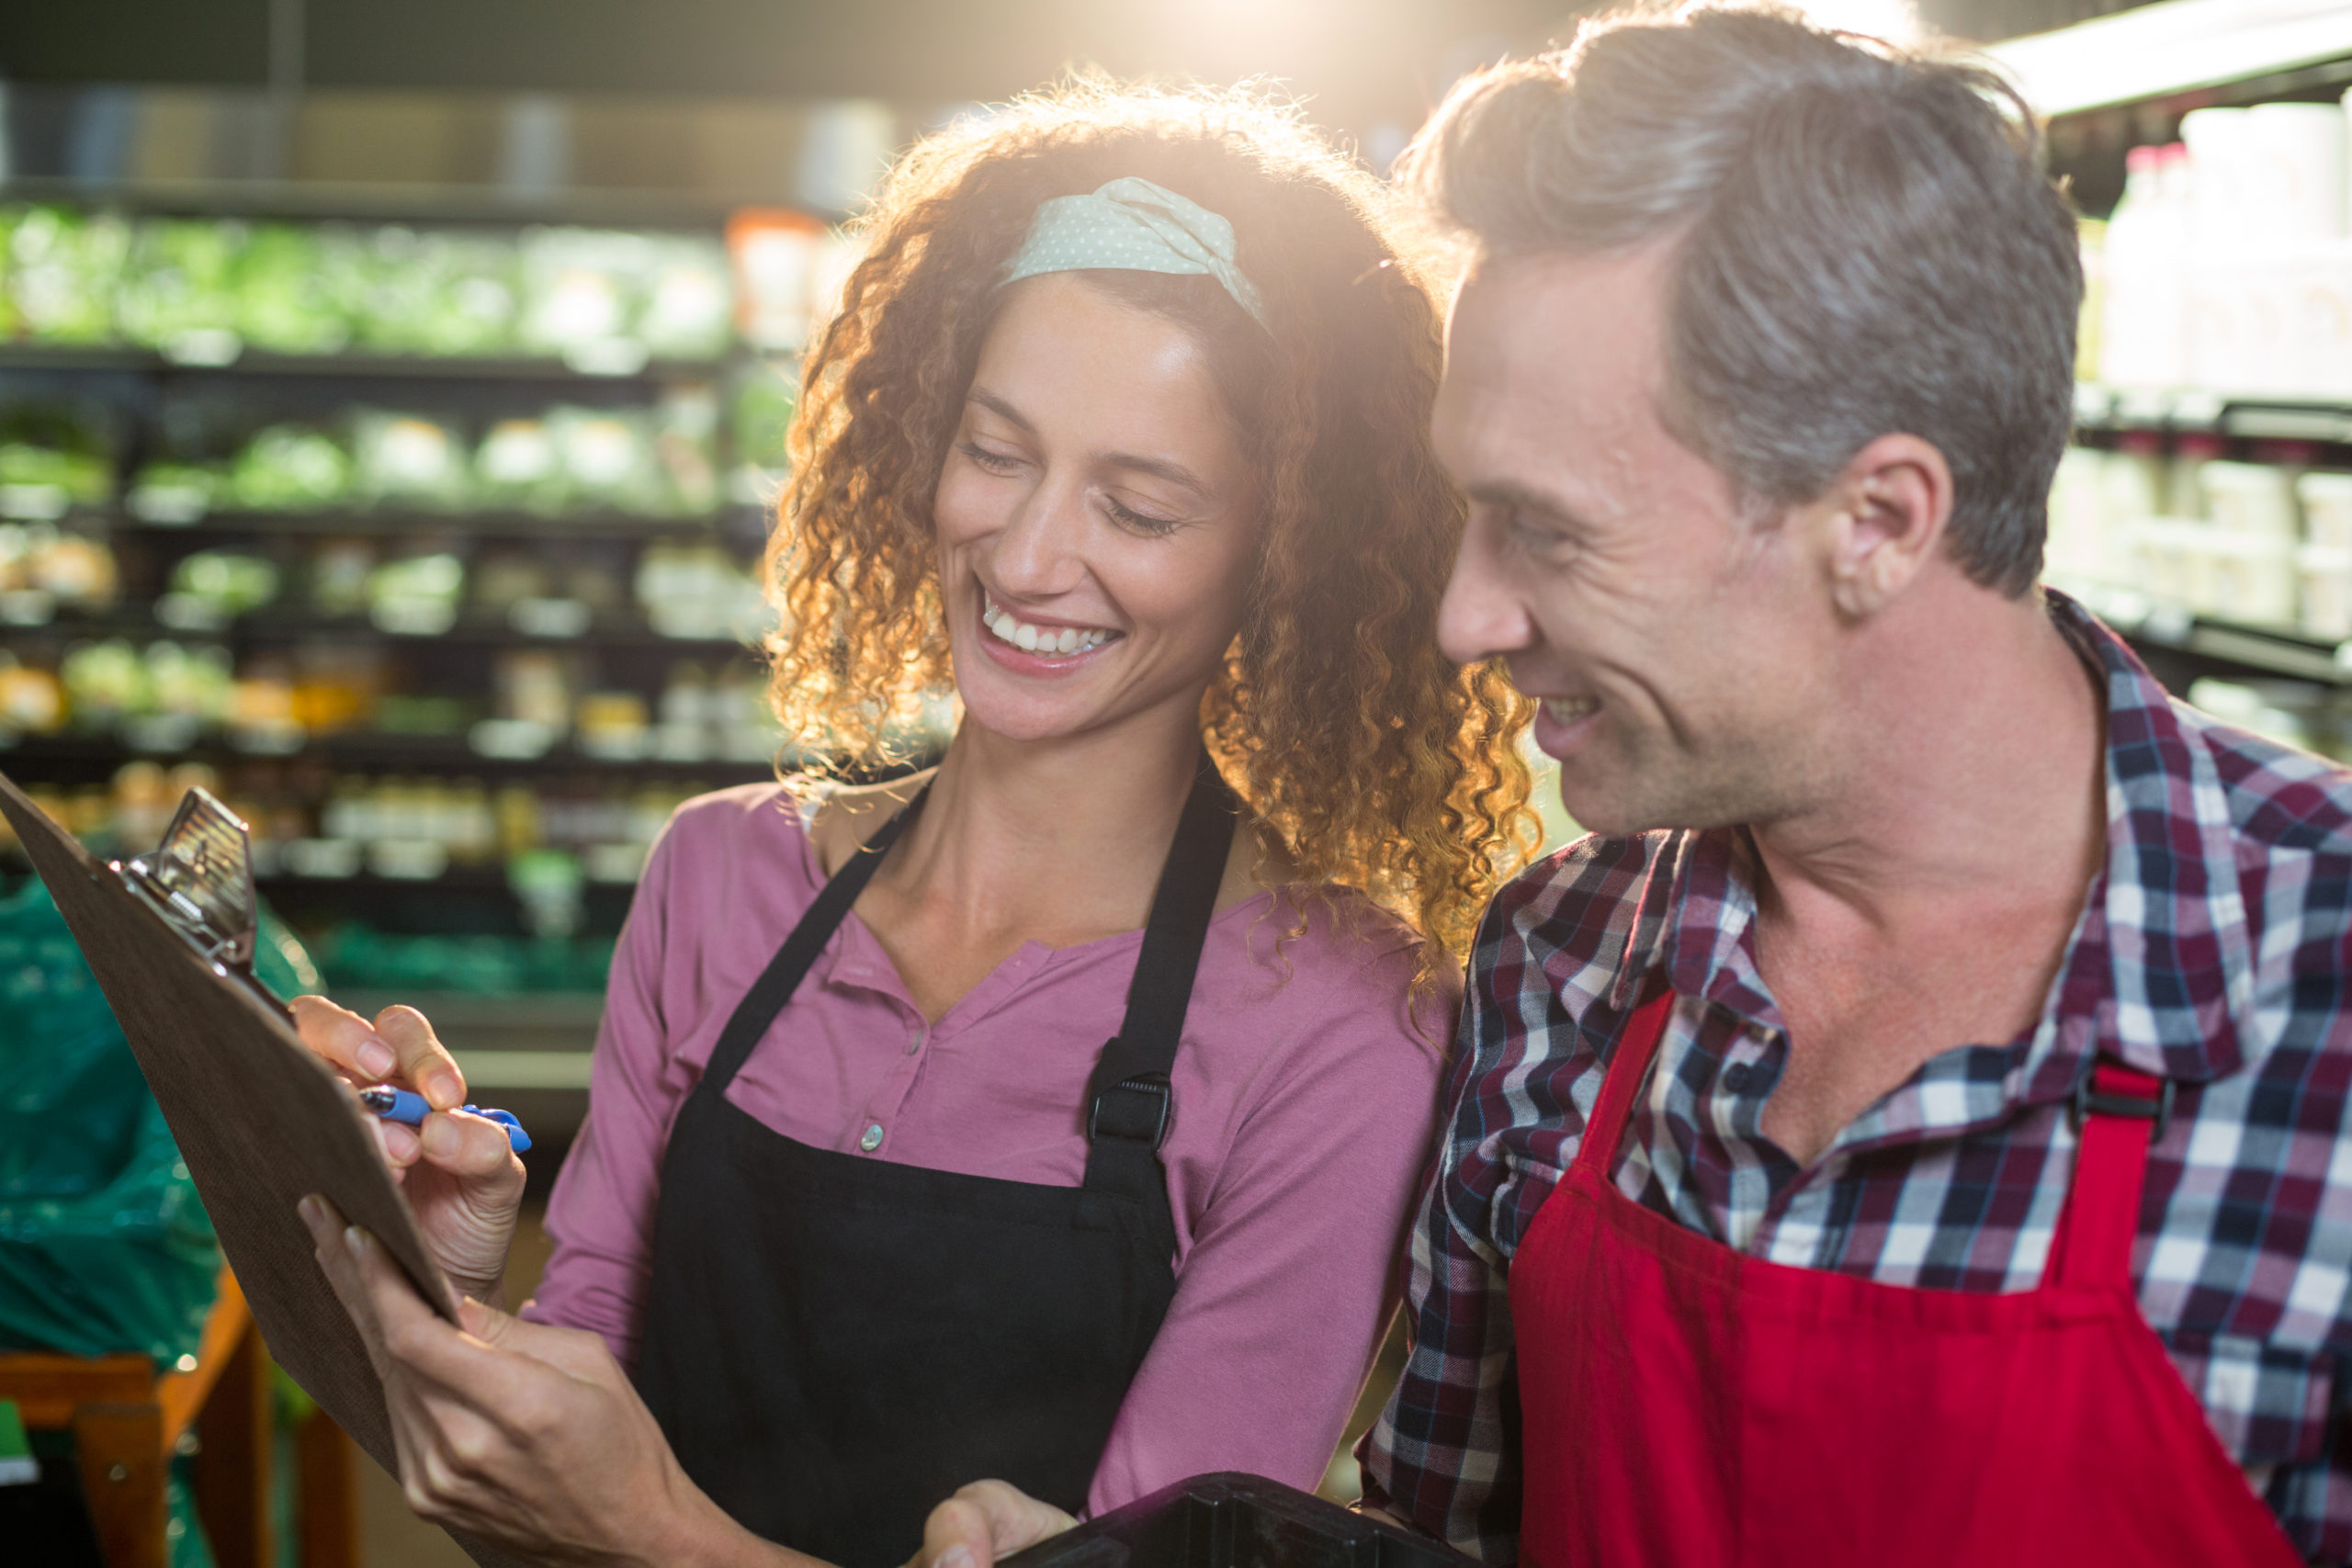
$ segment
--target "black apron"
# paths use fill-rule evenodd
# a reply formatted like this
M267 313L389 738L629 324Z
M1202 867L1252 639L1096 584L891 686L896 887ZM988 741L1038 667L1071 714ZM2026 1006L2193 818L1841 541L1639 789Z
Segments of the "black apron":
M918 1549L927 1511L967 1482L997 1477L1074 1514L1080 1511L1116 1413L1173 1295L1175 1232L1158 1152L1172 1111L1169 1077L1238 806L1204 754L1155 895L1120 1032L1103 1047L1080 1107L1091 1143L1083 1185L1070 1188L963 1175L809 1146L771 1130L723 1099L729 1083L800 983L899 834L923 805L920 795L833 875L731 1016L669 1137L662 1174L637 1385L689 1475L738 1521L763 1537L848 1568L896 1568Z

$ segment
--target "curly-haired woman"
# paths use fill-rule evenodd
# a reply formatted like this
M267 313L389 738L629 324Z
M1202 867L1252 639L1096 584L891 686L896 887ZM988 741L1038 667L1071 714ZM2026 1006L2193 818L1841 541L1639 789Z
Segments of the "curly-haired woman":
M526 1324L469 1305L473 1338L435 1325L375 1249L313 1207L328 1270L382 1348L409 1496L432 1517L535 1553L761 1560L763 1539L862 1568L905 1559L931 1507L966 1481L995 1476L1062 1510L1109 1507L1194 1472L1238 1468L1311 1485L1325 1465L1390 1303L1393 1256L1430 1136L1460 946L1522 830L1527 779L1510 745L1523 712L1498 672L1449 667L1432 629L1460 520L1423 433L1439 367L1431 302L1383 227L1381 189L1278 109L1242 96L1072 88L925 141L901 162L865 224L865 253L811 354L770 569L786 616L774 646L775 706L804 750L871 777L895 716L952 683L961 721L937 769L885 784L739 787L684 806L655 849L616 958L585 1128L550 1201L556 1250ZM386 1136L434 1247L461 1290L494 1303L522 1174L492 1123L444 1113ZM305 1037L356 1078L402 1077L454 1107L463 1089L423 1020L401 1009L370 1022L308 1001Z

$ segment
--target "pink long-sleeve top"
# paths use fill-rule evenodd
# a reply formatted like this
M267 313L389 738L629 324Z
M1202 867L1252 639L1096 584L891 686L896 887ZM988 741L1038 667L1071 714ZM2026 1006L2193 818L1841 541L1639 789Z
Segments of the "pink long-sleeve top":
M1401 922L1342 891L1342 915L1312 899L1302 936L1290 903L1265 893L1218 912L1208 933L1172 1074L1175 1117L1162 1153L1177 1234L1177 1292L1126 1397L1091 1483L1089 1508L1099 1513L1193 1473L1234 1468L1311 1488L1323 1473L1394 1297L1396 1254L1433 1134L1441 1063L1459 981L1409 1003L1416 940ZM817 1148L988 1177L1075 1187L1084 1176L1083 1091L1098 1053L1119 1025L1141 938L1133 931L1063 949L1024 944L934 1023L927 1023L882 946L853 912L728 1088L727 1100L773 1130ZM653 850L616 953L594 1063L589 1117L552 1191L547 1222L556 1247L527 1316L596 1332L632 1366L645 1308L660 1169L671 1128L731 1012L825 879L792 797L778 785L752 785L702 796L680 807ZM879 1145L860 1153L868 1128L880 1127Z

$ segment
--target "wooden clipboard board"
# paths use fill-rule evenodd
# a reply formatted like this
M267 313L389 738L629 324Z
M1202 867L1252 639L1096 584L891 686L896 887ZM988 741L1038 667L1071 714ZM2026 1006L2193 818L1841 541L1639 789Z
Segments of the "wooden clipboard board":
M436 1312L455 1322L456 1293L424 1246L408 1206L384 1168L375 1137L349 1089L300 1043L288 1015L205 959L176 931L0 773L0 805L77 942L158 1102L273 1357L387 1472L398 1469L381 1385L357 1333L316 1265L311 1235L295 1211L302 1196L318 1191L379 1238ZM449 1532L482 1568L520 1568L520 1561L497 1548Z

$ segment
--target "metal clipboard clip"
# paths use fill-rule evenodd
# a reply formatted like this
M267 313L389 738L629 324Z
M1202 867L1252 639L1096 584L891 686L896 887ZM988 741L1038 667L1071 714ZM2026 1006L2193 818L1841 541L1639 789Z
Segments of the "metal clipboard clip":
M281 1015L288 1010L251 972L257 933L257 908L247 825L201 787L188 790L154 852L109 864L126 888L156 914L223 978L238 980Z

